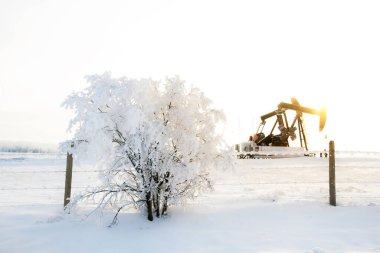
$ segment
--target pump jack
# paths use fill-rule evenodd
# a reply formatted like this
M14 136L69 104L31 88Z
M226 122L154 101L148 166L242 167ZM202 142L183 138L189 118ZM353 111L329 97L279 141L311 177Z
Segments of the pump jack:
M277 107L277 109L261 116L261 122L255 134L249 137L249 142L240 144L240 145L237 149L239 153L238 158L272 157L288 157L304 155L309 155L304 125L303 122L303 114L305 113L319 116L319 131L323 131L327 117L326 108L319 110L301 106L296 98L292 98L290 103L281 102ZM262 132L266 123L266 120L275 116L276 120L269 134L266 135ZM300 141L300 148L289 148L289 138L294 141L297 137L297 129ZM295 116L289 125L287 110L291 110L296 112ZM276 127L277 126L281 133L274 135L273 133Z

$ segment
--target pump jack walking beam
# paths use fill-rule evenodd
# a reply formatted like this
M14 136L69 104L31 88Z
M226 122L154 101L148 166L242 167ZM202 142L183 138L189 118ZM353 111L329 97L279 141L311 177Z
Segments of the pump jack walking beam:
M318 110L306 107L301 106L296 104L292 104L281 102L278 106L279 110L285 109L289 109L294 110L298 112L301 112L316 115L320 116L320 120L319 129L321 132L324 128L325 124L327 115L325 107L320 110Z

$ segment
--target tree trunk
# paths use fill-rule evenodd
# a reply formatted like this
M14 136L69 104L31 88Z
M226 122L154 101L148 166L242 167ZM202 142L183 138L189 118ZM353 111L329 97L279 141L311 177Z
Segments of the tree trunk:
M155 201L156 199L155 207L156 205L155 209L157 219L158 218L160 217L160 196L161 198L160 194L161 192L159 188L157 191L156 197Z
M153 194L153 201L152 199L153 203L154 212L156 212L157 208L158 208L157 205L157 194Z
M151 192L148 192L146 195L147 209L148 215L148 219L149 221L153 221L153 203L152 199Z
M167 212L168 207L167 200L168 202L168 197L165 196L162 210L162 215L165 215Z
M168 208L168 197L170 190L170 186L168 184L169 182L170 172L166 172L165 177L165 194L162 206L162 213L160 214L165 215L166 215Z

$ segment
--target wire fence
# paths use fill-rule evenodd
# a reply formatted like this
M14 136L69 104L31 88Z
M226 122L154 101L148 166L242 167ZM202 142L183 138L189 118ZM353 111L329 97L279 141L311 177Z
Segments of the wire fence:
M328 159L310 158L305 159L250 160L239 161L234 170L217 172L214 186L214 190L201 196L198 201L216 203L234 199L265 200L282 202L297 201L312 201L328 203L329 194L328 181ZM29 158L24 160L0 160L0 207L27 205L63 204L66 157L58 156L55 158L46 160ZM337 199L338 205L380 205L380 157L374 156L373 157L352 159L352 157L337 159L336 174ZM72 192L72 196L84 191L90 187L100 183L99 174L103 171L93 169L89 166L77 166L74 161Z

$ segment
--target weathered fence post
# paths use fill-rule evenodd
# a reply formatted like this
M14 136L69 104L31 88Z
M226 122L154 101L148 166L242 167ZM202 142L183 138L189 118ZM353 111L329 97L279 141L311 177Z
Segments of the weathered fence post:
M329 189L330 201L330 205L335 206L336 206L336 195L335 176L335 148L334 141L330 141L329 144Z
M64 201L64 208L70 202L71 192L72 176L73 158L72 154L67 153L66 170L65 186Z

